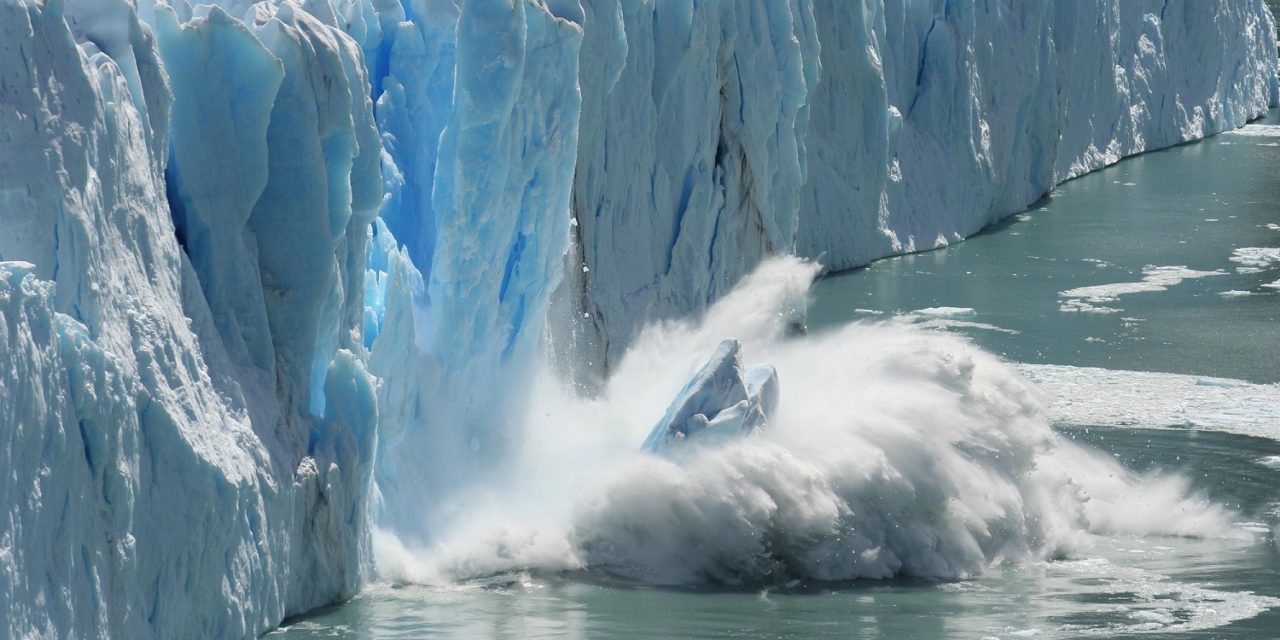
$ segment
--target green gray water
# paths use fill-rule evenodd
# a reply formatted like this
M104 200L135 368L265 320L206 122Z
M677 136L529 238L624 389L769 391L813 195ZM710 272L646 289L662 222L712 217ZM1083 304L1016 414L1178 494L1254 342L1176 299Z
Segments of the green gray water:
M1200 491L1240 512L1239 528L1253 536L1236 541L1159 538L1099 538L1082 556L1064 561L1000 567L972 580L956 582L897 581L848 584L797 583L766 591L657 589L607 583L584 576L514 575L444 588L374 588L344 605L294 620L274 638L997 638L1046 637L1275 638L1280 636L1280 610L1245 593L1280 599L1280 470L1258 463L1263 457L1280 455L1280 442L1187 429L1153 430L1061 426L1065 436L1105 449L1133 468L1183 471ZM1033 210L987 233L943 250L881 261L871 267L827 278L817 286L809 320L811 330L855 320L902 316L962 332L984 347L1015 361L1232 377L1263 383L1280 382L1280 291L1262 286L1280 279L1277 269L1241 273L1230 258L1236 248L1280 246L1280 199L1280 137L1231 135L1135 158L1066 184ZM1111 313L1063 311L1063 292L1077 287L1142 281L1144 267L1179 266L1223 274L1183 280L1162 290L1131 293L1097 306L1118 309ZM973 311L920 317L909 312L930 307L968 308ZM1241 608L1259 607L1263 613L1239 615ZM1225 291L1245 291L1253 295L1223 297Z

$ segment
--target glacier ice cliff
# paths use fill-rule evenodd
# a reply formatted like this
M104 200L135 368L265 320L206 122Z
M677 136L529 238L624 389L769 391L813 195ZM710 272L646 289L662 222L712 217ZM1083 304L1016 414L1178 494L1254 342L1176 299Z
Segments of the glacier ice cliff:
M371 371L384 379L377 481L384 505L418 504L422 509L383 508L380 520L407 535L429 530L423 516L469 474L500 457L523 393L568 240L570 186L574 170L580 97L576 80L582 30L558 4L478 0L461 4L437 3L423 16L424 6L392 7L377 23L401 20L365 45L375 56L367 61L387 60L375 109L386 147L387 200L378 229L407 240L400 251L391 241L372 256L375 299L387 306L372 348ZM445 72L433 65L454 64Z
M887 2L858 11L855 3L816 2L825 72L812 97L813 128L829 133L811 140L810 177L802 196L797 250L803 255L820 256L829 269L851 268L882 256L943 246L1027 207L1060 182L1135 154L1200 138L1241 126L1277 101L1273 19L1261 2L1089 1L1037 3ZM866 142L856 146L840 144L852 135ZM934 11L917 10L928 3Z
M602 366L620 353L628 338L649 319L698 311L722 294L765 256L794 250L798 197L805 176L808 97L818 77L818 41L810 3L797 1L676 3L593 0L583 3L599 26L587 30L581 74L584 104L573 196L575 249L579 264L567 269L574 316L584 316L583 335L567 339L587 342L583 357Z
M0 637L251 637L296 613L347 597L370 575L370 523L429 543L435 518L448 516L450 495L515 449L539 348L548 347L589 382L607 375L645 323L703 312L767 256L796 252L836 270L953 241L1026 207L1061 181L1124 157L1237 127L1277 102L1274 20L1260 0L1111 0L971 3L939 0L215 0L0 0L0 502ZM776 396L750 369L743 385Z
M1262 1L1204 1L962 2L938 0L814 0L810 2L708 2L692 4L591 0L583 2L600 26L587 29L581 73L584 101L574 199L575 243L564 291L566 316L587 318L559 337L600 375L607 373L644 322L702 311L766 254L789 251L819 260L831 271L852 268L884 256L945 246L1030 205L1059 182L1138 153L1212 135L1265 113L1277 100L1274 20ZM662 53L682 49L678 61Z
M382 198L376 163L369 192L358 151L362 135L371 158L378 155L376 131L353 120L353 101L367 100L358 52L299 13L265 22L262 40L215 8L181 29L158 8L156 31L143 25L127 2L54 1L0 3L0 141L0 190L5 231L0 238L0 420L6 429L3 450L5 522L0 539L0 635L56 637L252 637L285 617L352 594L362 582L368 545L366 507L377 425L375 382L366 369L358 340L364 291L341 287L353 266L356 284L363 275L368 222ZM303 53L326 55L327 67L297 57ZM263 42L276 45L281 57L267 57ZM305 162L309 171L269 166Z

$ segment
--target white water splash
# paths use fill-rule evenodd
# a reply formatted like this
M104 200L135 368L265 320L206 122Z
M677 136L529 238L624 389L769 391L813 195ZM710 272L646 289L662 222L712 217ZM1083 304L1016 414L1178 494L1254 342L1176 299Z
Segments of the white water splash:
M1193 494L1180 476L1136 477L1112 459L1057 437L1043 411L1045 396L1013 368L957 337L894 324L857 324L792 340L783 337L802 313L817 266L787 257L768 262L696 323L676 322L651 327L641 335L598 397L583 400L549 374L542 377L513 461L457 496L424 548L408 549L386 534L375 539L381 575L394 581L434 584L522 569L592 571L657 584L774 583L799 577L835 580L896 576L966 577L1003 562L1067 555L1095 533L1234 536L1233 514ZM782 386L781 405L764 434L718 447L693 447L670 459L640 453L639 444L679 389L725 336L741 339L746 363L769 362L777 368Z

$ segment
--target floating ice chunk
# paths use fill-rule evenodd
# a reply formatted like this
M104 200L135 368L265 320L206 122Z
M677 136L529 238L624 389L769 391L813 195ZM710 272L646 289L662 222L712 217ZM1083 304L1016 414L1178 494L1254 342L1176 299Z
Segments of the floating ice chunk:
M1280 440L1280 384L1254 384L1239 380L1163 373L1128 371L1053 365L1017 365L1018 369L1055 399L1048 415L1057 423L1090 426L1118 426L1138 428L1177 428L1192 427Z
M1092 313L1103 314L1117 313L1124 310L1122 309L1091 304L1079 299L1070 299L1063 301L1059 308L1060 312Z
M933 307L915 310L910 313L922 316L946 318L972 317L976 315L976 310L972 308L952 307L947 307Z
M721 342L713 356L682 390L646 439L642 448L653 453L662 453L672 446L694 439L705 442L748 435L764 427L779 400L780 388L775 370L771 365L763 364L744 369L740 355L741 343L735 339L727 339Z
M1249 297L1247 296L1257 295L1253 292L1240 290L1230 290L1224 291L1218 293L1219 296L1226 298ZM1267 287L1271 285L1263 285Z
M1255 272L1273 267L1280 264L1280 247L1245 247L1235 249L1230 260L1243 266L1237 268L1238 273Z
M1060 292L1061 296L1068 298L1082 298L1091 302L1112 302L1120 296L1134 293L1162 291L1185 280L1220 275L1224 274L1220 271L1200 271L1189 269L1184 266L1148 266L1143 269L1144 279L1139 282L1117 283L1076 288Z
M1064 298L1059 311L1068 312L1111 313L1118 310L1100 305L1117 301L1120 296L1138 293L1163 291L1172 286L1179 284L1184 280L1223 275L1225 271L1201 271L1190 269L1184 266L1148 266L1143 269L1144 279L1136 282L1115 283L1080 287L1059 292L1059 296Z

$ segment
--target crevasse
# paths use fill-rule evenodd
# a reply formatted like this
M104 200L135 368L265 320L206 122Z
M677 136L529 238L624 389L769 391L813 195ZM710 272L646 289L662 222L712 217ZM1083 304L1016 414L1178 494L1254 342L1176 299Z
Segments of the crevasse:
M370 574L369 523L427 542L454 491L502 461L516 434L541 341L586 382L600 380L647 321L700 313L768 255L797 252L835 269L951 242L1024 208L1059 182L1125 157L1237 127L1277 102L1274 20L1260 0L1110 0L970 3L938 0L824 0L669 2L646 0L223 0L212 4L142 0L0 0L0 478L0 637L252 637L293 614L352 595Z

